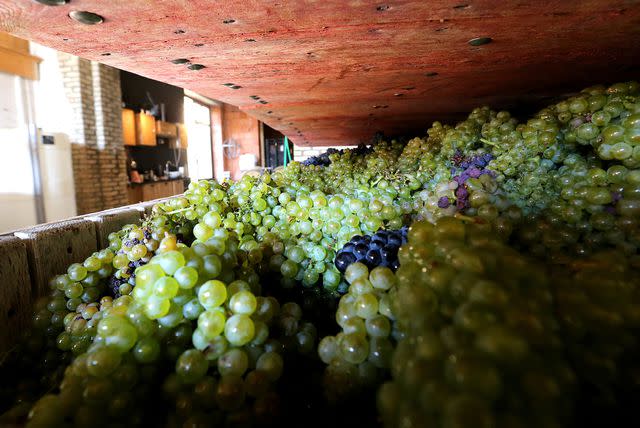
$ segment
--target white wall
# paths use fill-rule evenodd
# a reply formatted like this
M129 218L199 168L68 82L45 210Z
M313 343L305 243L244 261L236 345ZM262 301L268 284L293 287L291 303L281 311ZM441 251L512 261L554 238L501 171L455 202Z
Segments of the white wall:
M41 58L42 60L39 67L40 71L40 76L39 81L35 82L34 99L36 117L38 126L45 133L63 133L70 134L73 129L73 111L71 105L68 101L63 82L62 74L59 67L58 54L56 50L33 43L30 46L32 54Z
M37 222L35 206L34 189L29 138L22 86L24 82L20 78L0 72L0 128L0 233L32 225Z

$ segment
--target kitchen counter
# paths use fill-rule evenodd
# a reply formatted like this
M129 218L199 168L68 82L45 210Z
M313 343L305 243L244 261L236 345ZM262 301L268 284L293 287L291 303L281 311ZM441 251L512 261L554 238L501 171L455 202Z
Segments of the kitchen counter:
M188 177L178 177L180 178L166 179L162 179L155 181L145 181L141 183L137 183L129 182L128 185L132 187L141 186L151 184L164 183L168 182L183 181L185 182L185 187L190 182L190 178Z
M183 178L170 179L155 181L151 181L140 183L129 183L128 190L129 202L133 204L146 201L178 195L184 193L186 187L190 181L190 178L181 177Z

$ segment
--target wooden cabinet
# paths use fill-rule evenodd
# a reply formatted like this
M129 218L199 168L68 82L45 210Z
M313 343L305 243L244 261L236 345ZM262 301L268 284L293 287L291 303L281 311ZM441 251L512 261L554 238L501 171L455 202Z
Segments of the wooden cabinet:
M176 125L177 124L158 120L160 121L156 121L156 136L163 138L177 138L178 135Z
M178 180L170 182L172 185L172 189L173 195L176 195L184 193L185 189L184 182L183 180Z
M124 145L128 146L132 146L136 145L136 120L134 111L130 109L122 109L122 119L123 135L123 139Z
M30 55L29 42L25 40L14 37L6 33L0 32L0 72L16 75L28 79L35 80L39 80L39 64L42 60L35 56Z
M136 117L137 144L140 145L150 146L154 146L157 144L156 139L156 131L155 118L152 116L145 113L138 113Z
M140 185L129 186L128 189L129 202L133 204L146 201L173 196L184 192L184 184L183 180L173 180L175 181L154 182L144 183Z
M179 142L179 148L186 149L188 146L188 142L187 129L185 125L183 124L178 123L177 125Z

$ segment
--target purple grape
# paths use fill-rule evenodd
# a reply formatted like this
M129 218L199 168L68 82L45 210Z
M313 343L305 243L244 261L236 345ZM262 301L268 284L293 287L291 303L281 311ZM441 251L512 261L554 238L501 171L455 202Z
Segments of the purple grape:
M448 197L444 196L438 200L438 207L441 208L447 208L450 206L450 202Z
M335 260L335 266L340 272L344 272L348 266L356 261L356 257L354 254L347 252L339 252Z
M381 257L380 252L379 250L371 250L367 252L365 259L369 267L374 267L379 265L381 261Z
M458 199L463 199L467 197L468 197L468 192L465 186L459 186L456 190L455 194Z
M365 257L369 249L368 246L363 243L360 243L355 246L353 253L356 257L356 258L360 259Z
M394 247L400 247L402 243L402 237L394 234L389 237L387 244L387 246Z
M481 170L476 167L470 167L466 172L470 178L478 178L481 174Z
M383 246L387 243L383 241L378 239L373 239L369 245L369 248L373 250L377 250L383 247Z
M351 242L348 242L343 246L342 251L347 252L353 252L354 248L355 248L355 244Z

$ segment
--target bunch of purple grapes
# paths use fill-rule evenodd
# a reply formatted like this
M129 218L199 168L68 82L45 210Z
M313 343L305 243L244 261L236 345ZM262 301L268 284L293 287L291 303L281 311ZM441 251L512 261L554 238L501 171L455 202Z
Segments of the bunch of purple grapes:
M452 159L453 166L451 168L451 172L453 176L453 180L457 182L458 186L455 192L455 202L457 211L461 211L469 207L469 192L465 184L468 179L473 178L478 178L482 175L487 174L495 178L495 172L486 168L490 161L494 158L492 154L487 153L469 157L465 157L459 150L454 155ZM448 208L453 203L448 197L444 196L437 201L440 208Z
M321 166L325 167L331 164L331 159L330 161L329 155L337 153L341 153L344 151L330 148L325 152L319 155L310 157L303 161L302 164L308 166L314 165Z
M345 272L348 266L356 262L360 262L366 265L371 269L378 266L383 266L388 267L395 271L399 266L398 256L397 258L399 247L407 242L407 228L406 226L398 230L378 230L374 235L356 235L337 252L335 260L335 265L340 272Z
M340 150L332 148L329 148L326 152L319 155L310 157L303 161L302 162L303 165L310 166L312 165L325 167L331 165L331 159L328 157L333 154L344 154L345 150L344 149ZM367 155L373 151L372 146L368 146L365 144L359 144L356 148L350 149L346 149L351 151L352 155L361 156Z

